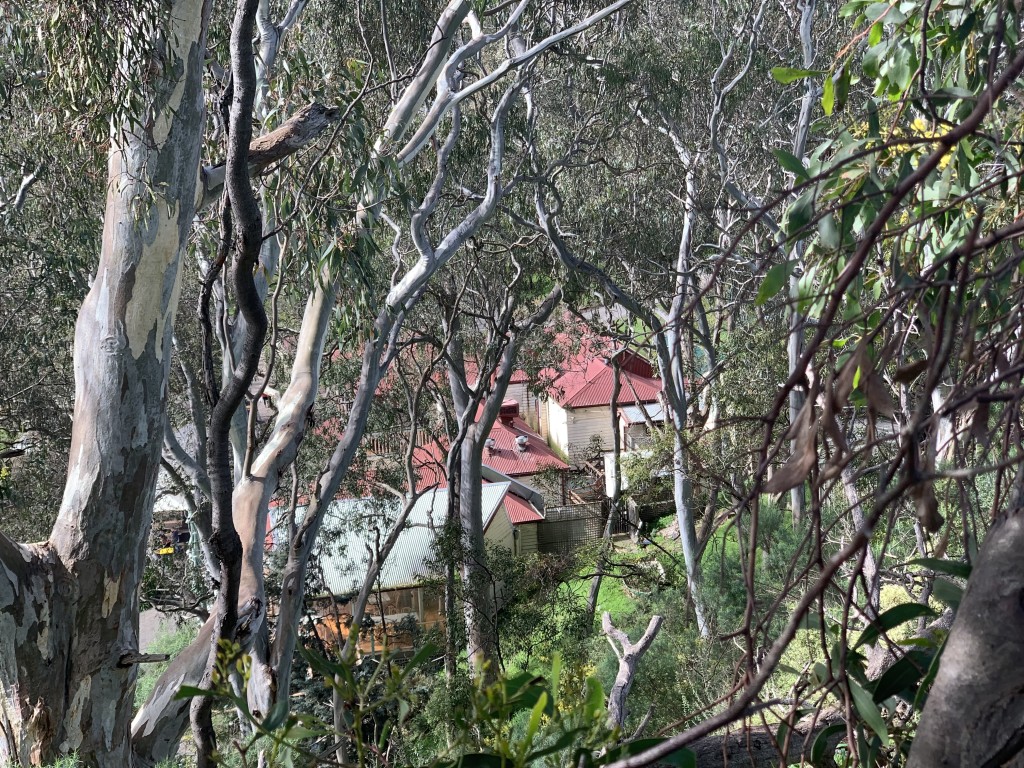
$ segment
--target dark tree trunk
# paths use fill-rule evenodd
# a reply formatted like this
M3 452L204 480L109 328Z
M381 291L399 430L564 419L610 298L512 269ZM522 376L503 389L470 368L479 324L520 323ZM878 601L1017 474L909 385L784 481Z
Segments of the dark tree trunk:
M1009 509L991 527L982 546L954 622L915 737L908 766L912 768L973 768L985 766L1023 765L1024 742L1024 632L1024 500L1021 493L1024 470L1020 470L1014 501Z

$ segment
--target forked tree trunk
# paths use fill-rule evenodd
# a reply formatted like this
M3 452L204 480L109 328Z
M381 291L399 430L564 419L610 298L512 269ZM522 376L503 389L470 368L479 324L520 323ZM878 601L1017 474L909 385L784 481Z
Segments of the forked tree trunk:
M622 730L624 726L627 714L626 703L636 672L639 661L649 649L661 628L663 617L655 614L650 620L648 627L637 642L633 643L625 632L614 627L609 613L604 611L602 619L602 629L618 660L618 670L608 697L608 727Z
M4 540L0 547L0 733L0 760L35 765L76 750L91 766L130 766L129 729L137 669L121 657L138 651L138 588L142 574L160 458L173 320L180 288L180 260L193 219L204 117L202 77L209 4L201 0L173 0L158 39L153 41L162 65L146 99L147 124L117 125L112 138L101 254L96 276L78 317L75 342L76 399L68 475L62 505L49 543L25 548Z
M528 317L515 321L513 313L517 302L513 295L507 295L503 306L495 320L495 328L488 340L488 348L495 351L495 364L481 366L477 373L478 379L473 385L468 381L462 343L456 332L448 343L450 361L449 380L462 435L459 474L459 517L461 529L461 570L465 595L463 606L466 628L467 654L471 674L489 681L496 675L498 660L497 610L493 578L487 565L482 502L482 467L484 443L498 417L525 337L546 322L562 298L561 285L556 285L536 310ZM457 329L459 320L457 314L451 321ZM516 288L514 283L507 289L511 294Z

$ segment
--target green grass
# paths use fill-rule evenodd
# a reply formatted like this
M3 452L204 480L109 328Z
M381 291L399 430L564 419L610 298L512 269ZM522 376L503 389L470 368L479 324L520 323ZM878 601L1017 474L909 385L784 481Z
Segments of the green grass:
M198 630L195 623L188 623L177 627L172 630L161 630L150 644L146 651L150 653L161 653L168 654L172 659L192 642L195 638ZM136 685L135 702L136 708L140 707L150 695L160 676L165 670L169 662L143 665Z
M613 622L619 622L634 611L635 600L627 593L622 579L618 578L613 574L602 579L598 595L597 608L595 612L595 621L600 623L603 612L608 612L611 616ZM589 590L589 579L586 583Z

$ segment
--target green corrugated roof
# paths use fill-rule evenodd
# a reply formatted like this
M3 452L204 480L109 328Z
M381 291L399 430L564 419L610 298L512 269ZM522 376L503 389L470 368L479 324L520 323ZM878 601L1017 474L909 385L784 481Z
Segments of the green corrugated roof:
M364 579L372 548L382 545L400 511L397 502L365 498L350 500L335 500L326 513L321 538L318 560L328 592L337 595L356 594ZM430 573L428 563L433 555L434 528L443 524L448 508L448 489L434 489L419 497L394 548L386 560L380 578L380 588L385 590L413 586ZM485 484L482 488L482 510L485 529L499 508L510 484L506 482Z

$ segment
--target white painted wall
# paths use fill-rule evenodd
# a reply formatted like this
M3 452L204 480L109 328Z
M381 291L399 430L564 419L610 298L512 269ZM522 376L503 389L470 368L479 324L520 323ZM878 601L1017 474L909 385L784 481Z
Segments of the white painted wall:
M569 447L565 449L571 459L585 458L590 449L592 439L596 436L600 439L601 449L606 451L612 447L613 433L611 422L610 409L606 406L574 409L562 413L567 413L567 443Z
M570 455L567 413L559 404L550 399L546 402L547 422L547 434L548 442L566 455Z

